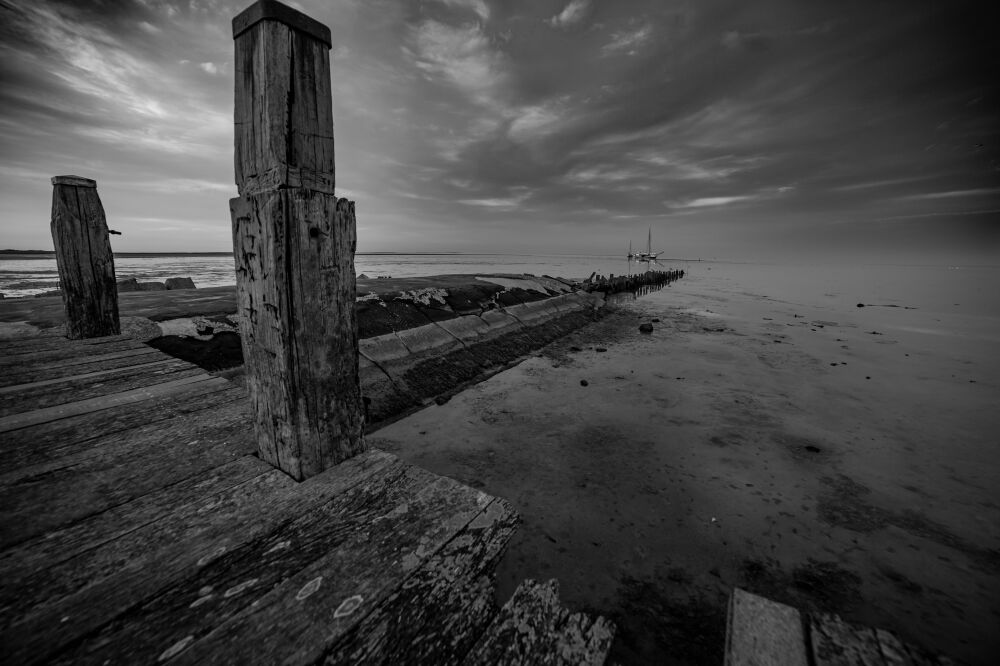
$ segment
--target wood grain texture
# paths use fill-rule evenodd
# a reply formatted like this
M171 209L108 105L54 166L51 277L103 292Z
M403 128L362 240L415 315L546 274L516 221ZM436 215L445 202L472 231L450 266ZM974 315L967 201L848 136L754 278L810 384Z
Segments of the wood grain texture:
M252 434L241 410L232 410L228 413L208 413L199 418L184 417L110 437L89 450L48 463L5 473L0 479L0 505L5 506L0 518L0 549L64 526L252 453L254 448Z
M449 479L412 467L385 489L386 500L360 501L351 512L331 512L326 520L341 524L367 516L367 529L340 529L323 539L324 555L257 598L255 603L220 625L204 638L196 639L170 663L201 664L224 655L225 662L235 664L316 663L333 643L377 606L382 598L398 587L477 515L489 497ZM268 641L256 640L266 633ZM383 492L371 489L378 496Z
M519 523L519 516L506 500L493 499L471 523L418 569L401 585L384 597L369 615L337 641L324 658L326 665L345 664L427 664L444 665L460 663L495 615L493 573Z
M120 333L117 291L113 258L105 215L96 187L73 179L78 177L55 177L53 181L51 228L66 316L65 336L72 339L116 335Z
M95 449L95 440L134 428L155 427L158 423L180 415L188 415L234 403L240 403L248 420L249 414L245 390L217 378L183 386L184 394L153 397L140 401L5 432L0 450L0 468L4 475L21 468L53 461L65 456L78 454Z
M104 544L155 521L187 504L229 489L271 469L269 465L252 456L245 456L226 464L205 471L108 509L59 530L41 535L0 553L0 569L6 579L21 580Z
M81 357L46 363L39 363L18 373L18 366L14 366L13 371L0 376L0 387L12 386L20 384L71 376L93 372L125 367L162 359L160 352L151 348L117 352L90 357Z
M777 603L736 588L729 600L726 653L725 666L762 666L771 665L806 666L810 663L807 656L801 615L795 608Z
M558 602L558 582L554 579L544 583L526 579L517 589L463 663L470 665L517 664L600 665L604 663L614 637L615 627L603 617L593 618L583 613L568 613Z
M0 396L16 394L44 392L49 386L55 390L62 390L58 388L70 382L78 386L82 381L92 385L100 384L105 379L113 379L132 374L140 374L146 371L163 368L177 363L177 359L154 357L139 361L134 361L109 368L99 367L60 373L55 377L45 377L43 372L25 374L22 383L0 387Z
M4 597L0 615L0 644L4 645L9 663L29 664L46 662L65 645L104 625L107 621L155 594L163 588L187 576L228 550L269 531L290 506L297 508L299 493L288 494L297 485L280 471L271 470L218 495L206 496L200 503L187 506L165 518L43 572L47 577L40 588L26 587L25 592L12 598ZM45 591L31 594L36 588Z
M278 21L265 20L255 24L235 38L235 179L240 195L250 195L286 187L301 187L333 195L335 181L334 142L330 70L328 44Z
M80 664L103 664L108 658L118 663L154 663L174 646L191 643L266 595L275 587L322 555L331 547L329 540L350 538L344 530L352 530L356 538L364 539L363 520L378 516L379 502L390 502L397 507L406 467L393 456L376 450L358 456L327 472L299 485L289 492L279 520L272 520L268 530L254 530L253 537L205 562L124 615L112 616L100 631L73 644L60 657L60 662ZM237 663L228 645L208 660L213 663ZM260 641L250 641L240 649L253 651Z
M287 189L231 200L241 334L251 406L262 458L298 479L309 477L363 450L363 410L359 387L357 322L354 308L355 278L353 257L356 241L353 202L322 193L303 189Z
M227 380L217 377L211 377L203 373L174 379L169 377L158 383L116 393L61 404L0 417L0 434L16 430L49 423L57 420L125 406L152 399L184 393L194 390L195 385L221 388L231 386Z
M875 631L867 627L857 627L850 625L834 614L821 613L811 616L809 629L812 649L813 663L817 666L885 666Z
M173 359L149 368L125 368L94 380L85 377L80 379L70 378L53 383L25 386L17 392L0 394L0 417L27 412L32 413L48 407L85 400L151 386L172 380L197 377L208 377L205 371L183 361Z
M3 351L0 355L0 368L12 368L21 369L39 364L47 364L62 360L75 359L99 353L103 354L129 350L150 349L147 345L130 338L121 339L115 338L101 338L96 344L87 344L82 341L67 341L38 349L32 348Z

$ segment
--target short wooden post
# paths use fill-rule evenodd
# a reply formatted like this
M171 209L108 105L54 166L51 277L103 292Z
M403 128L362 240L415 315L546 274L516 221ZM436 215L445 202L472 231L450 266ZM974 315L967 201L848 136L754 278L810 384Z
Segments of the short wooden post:
M359 382L354 260L356 228L354 203L334 196L333 134L329 60L330 32L324 25L276 1L260 0L232 20L236 56L235 131L235 175L240 197L230 200L243 350L258 446L262 458L300 481L364 450L363 411Z
M51 228L66 316L66 338L78 339L120 334L118 298L113 257L105 213L93 180L76 176L56 176L51 179L53 189Z

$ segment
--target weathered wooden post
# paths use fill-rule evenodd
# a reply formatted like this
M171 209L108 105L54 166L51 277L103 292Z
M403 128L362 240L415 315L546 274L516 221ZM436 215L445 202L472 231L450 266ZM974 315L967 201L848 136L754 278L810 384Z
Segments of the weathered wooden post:
M307 16L274 0L260 0L233 19L235 47L235 175L240 197L230 200L243 350L258 446L262 458L300 481L364 450L362 403L359 384L354 261L356 230L354 202L334 196L333 122L329 57L330 29Z
M78 339L120 334L118 298L113 256L109 240L109 232L103 207L97 192L95 180L75 176L57 176L52 178L53 192L51 219L51 229L66 316L66 338Z

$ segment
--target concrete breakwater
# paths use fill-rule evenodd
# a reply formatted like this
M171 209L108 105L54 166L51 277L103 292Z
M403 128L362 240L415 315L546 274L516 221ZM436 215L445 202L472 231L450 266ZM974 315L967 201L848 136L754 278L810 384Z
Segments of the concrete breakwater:
M390 279L358 279L356 302L359 331L359 372L370 423L385 421L434 400L442 401L461 388L501 370L535 350L600 316L605 294L584 289L576 282L543 276L495 275L455 275ZM120 295L122 332L175 356L217 371L230 368L225 374L238 380L242 361L235 287L128 293ZM20 299L0 304L0 336L58 334L62 319L61 298Z

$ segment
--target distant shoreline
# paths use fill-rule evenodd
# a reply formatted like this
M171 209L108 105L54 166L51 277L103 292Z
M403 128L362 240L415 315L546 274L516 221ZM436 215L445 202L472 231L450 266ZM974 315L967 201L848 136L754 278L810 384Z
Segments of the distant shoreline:
M206 251L202 252L113 252L114 256L135 258L179 256L191 257L198 256L233 256L233 252L217 252ZM355 255L368 256L451 256L465 255L467 253L449 252L359 252ZM0 251L0 257L7 255L13 255L21 257L30 256L55 257L55 250L21 250L5 249ZM473 255L486 253L469 253Z

